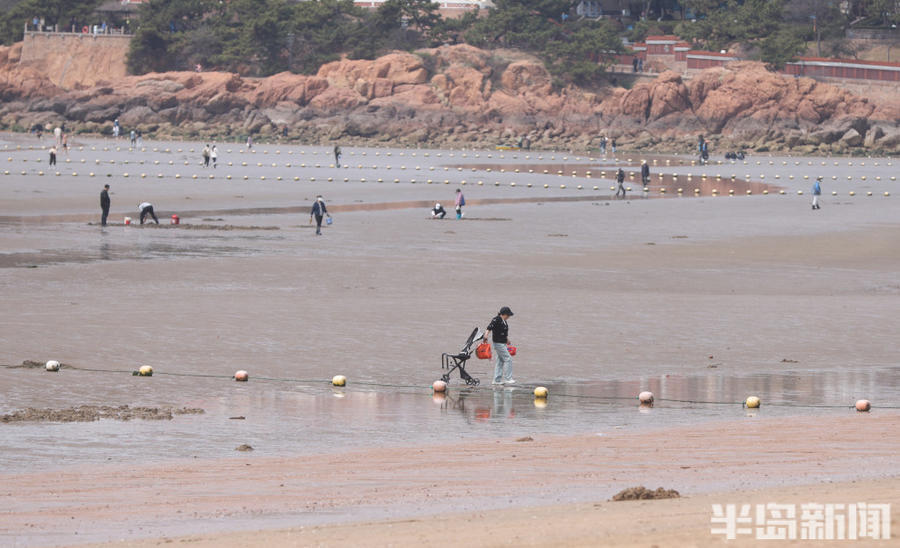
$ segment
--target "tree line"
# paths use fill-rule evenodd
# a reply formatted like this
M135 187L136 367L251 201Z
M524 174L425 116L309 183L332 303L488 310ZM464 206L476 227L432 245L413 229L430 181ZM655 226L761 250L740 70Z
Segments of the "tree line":
M606 68L624 48L622 37L638 41L650 34L673 33L700 48L718 50L740 45L744 53L778 67L805 51L812 42L819 56L853 56L852 44L843 38L851 20L886 26L900 21L900 0L680 0L649 0L620 2L631 10L631 17L579 18L576 13L577 0L494 0L494 9L469 12L457 18L442 17L431 0L388 0L374 10L360 8L350 0L151 0L141 5L128 58L129 71L137 75L153 71L206 69L227 70L250 76L265 76L284 71L312 74L323 64L340 58L371 59L392 50L407 50L449 44L465 43L486 49L511 48L529 52L541 58L559 83L589 84L603 80ZM0 16L0 37L5 45L21 39L23 23L35 16L44 17L48 25L93 20L100 0L0 0L7 8Z

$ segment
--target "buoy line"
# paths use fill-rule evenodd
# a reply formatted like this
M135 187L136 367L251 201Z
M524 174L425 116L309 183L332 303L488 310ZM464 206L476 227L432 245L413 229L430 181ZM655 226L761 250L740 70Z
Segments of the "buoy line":
M561 398L590 400L600 402L638 402L644 405L652 405L657 402L680 403L694 405L738 405L756 410L761 406L759 397L751 396L742 401L725 401L655 397L651 392L648 400L645 392L632 396L603 396L554 392L552 398ZM105 369L67 366L66 369L89 372L123 374L134 376L163 376L236 380L238 375L212 374L181 372L167 372L155 371L149 366L143 366L138 370ZM353 385L414 390L418 393L429 391L445 394L455 387L466 392L493 392L494 386L447 385L444 390L434 391L435 385L421 385L375 382L374 381L353 381ZM867 411L871 408L880 409L900 409L900 405L873 405L867 400L859 400L853 404L808 404L784 402L765 403L767 407L808 408L813 409L856 409L860 411ZM312 385L330 384L336 387L345 388L349 381L344 375L337 375L331 379L307 379L253 376L252 381L281 382ZM522 383L511 386L505 384L504 388L528 389L538 399L550 399L546 389L543 385ZM58 361L51 360L45 371L59 371ZM21 368L21 365L1 364L2 368ZM245 369L237 372L247 375ZM859 409L862 402L869 405L861 405L866 409ZM535 391L546 395L539 396ZM644 402L640 396L644 394Z

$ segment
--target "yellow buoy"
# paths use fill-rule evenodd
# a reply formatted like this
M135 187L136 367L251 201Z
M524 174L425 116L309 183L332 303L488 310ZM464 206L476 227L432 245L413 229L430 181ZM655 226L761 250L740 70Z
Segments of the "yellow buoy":
M142 365L137 372L138 377L139 376L152 376L153 372L153 370L152 366L146 365Z
M745 400L744 405L748 408L755 409L760 407L761 403L760 398L756 396L750 396Z
M332 384L335 386L345 386L347 381L346 377L343 375L335 375L332 380Z
M547 388L542 386L537 386L533 391L533 395L537 398L547 398L549 393Z

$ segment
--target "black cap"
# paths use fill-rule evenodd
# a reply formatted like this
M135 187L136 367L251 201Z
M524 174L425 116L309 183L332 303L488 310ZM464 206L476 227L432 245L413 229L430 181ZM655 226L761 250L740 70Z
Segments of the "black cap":
M499 314L500 315L505 315L512 316L514 315L510 308L506 306L505 306L500 309Z

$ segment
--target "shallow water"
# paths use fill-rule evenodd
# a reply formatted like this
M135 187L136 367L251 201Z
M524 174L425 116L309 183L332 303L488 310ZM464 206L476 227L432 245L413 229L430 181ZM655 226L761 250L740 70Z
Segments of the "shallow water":
M626 381L548 382L549 399L534 400L531 386L469 388L456 385L456 377L447 395L432 394L429 386L393 384L389 378L380 383L355 383L352 378L345 388L332 387L328 381L290 379L289 375L238 383L222 376L156 371L151 378L131 376L127 371L102 372L65 369L57 374L37 369L5 369L6 383L17 388L0 399L0 414L28 407L64 408L73 405L187 406L203 408L206 414L177 416L173 420L121 422L107 419L88 423L0 423L0 466L8 473L90 463L231 457L240 444L250 444L260 456L314 455L385 446L411 446L481 438L558 435L603 435L619 429L663 428L718 420L810 414L826 417L847 415L859 394L866 394L875 402L890 401L900 383L900 367L862 371L796 372L739 376L710 375L648 377ZM654 391L657 400L653 408L639 406L635 394L646 389ZM748 395L758 395L763 403L760 410L745 410L741 403ZM468 368L488 382L480 363Z

